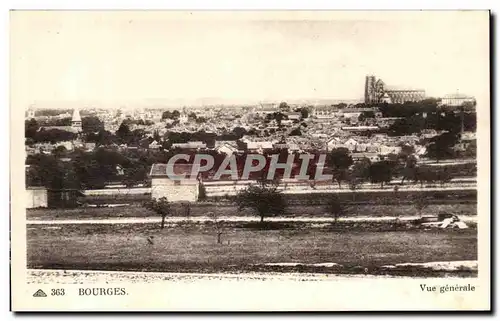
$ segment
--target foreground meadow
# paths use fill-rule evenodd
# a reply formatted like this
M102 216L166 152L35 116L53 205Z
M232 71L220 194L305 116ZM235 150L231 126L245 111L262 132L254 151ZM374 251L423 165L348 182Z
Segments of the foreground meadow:
M87 224L57 226L53 225L28 225L27 230L28 245L27 250L28 267L48 269L75 269L213 273L257 271L266 272L272 271L295 272L392 274L417 275L432 273L415 269L389 270L381 267L401 263L420 263L438 261L454 261L477 260L477 231L475 227L463 230L394 228L390 226L372 224L368 227L360 225L338 225L334 228L329 224L318 226L306 223L283 224L269 229L261 229L250 225L226 224L222 226L221 242L217 243L217 233L210 224L172 224L161 230L158 224Z

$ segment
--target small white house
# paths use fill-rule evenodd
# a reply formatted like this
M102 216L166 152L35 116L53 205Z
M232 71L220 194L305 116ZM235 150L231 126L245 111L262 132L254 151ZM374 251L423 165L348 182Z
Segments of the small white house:
M381 145L379 149L379 153L382 155L395 154L399 154L401 151L403 149L399 146L393 146Z
M158 164L153 164L150 172L151 184L151 195L152 199L158 199L164 197L166 197L169 202L194 202L198 200L199 188L199 181L197 177L190 177L192 169L192 164L175 164L172 166L165 164L156 163Z
M27 187L25 191L25 197L26 208L34 208L47 207L48 205L47 189L44 187Z
M373 164L373 162L377 162L383 160L383 158L377 153L371 153L365 152L367 153L352 153L352 157L354 161L360 161L366 158L370 160Z
M155 139L154 141L150 143L148 147L151 149L159 149L161 146L160 142L159 144Z
M345 147L349 149L351 152L356 150L356 146L358 145L358 142L352 138L349 138L344 144Z
M332 137L326 142L327 148L328 150L332 150L336 148L345 147L345 146L342 142L340 138L336 137Z
M231 155L238 152L238 148L230 144L224 143L226 144L221 144L215 147L215 149L218 153L227 155Z

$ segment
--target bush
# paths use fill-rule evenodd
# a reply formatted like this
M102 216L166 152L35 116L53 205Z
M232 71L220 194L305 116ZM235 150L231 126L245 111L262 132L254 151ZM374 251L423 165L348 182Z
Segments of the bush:
M199 185L198 194L198 200L203 201L205 201L207 198L206 189L203 184L200 183Z

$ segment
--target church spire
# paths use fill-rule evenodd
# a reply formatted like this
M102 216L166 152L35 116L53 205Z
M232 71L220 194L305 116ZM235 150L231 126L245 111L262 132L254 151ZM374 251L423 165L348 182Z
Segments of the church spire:
M75 108L73 112L72 121L73 122L81 122L81 118L78 108Z

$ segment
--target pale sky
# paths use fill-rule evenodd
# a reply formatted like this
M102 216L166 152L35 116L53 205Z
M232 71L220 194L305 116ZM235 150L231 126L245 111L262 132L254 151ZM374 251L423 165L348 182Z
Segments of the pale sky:
M374 74L390 86L425 89L428 96L439 96L458 92L483 97L489 96L489 31L488 12L390 12L368 13L364 12L296 13L232 13L113 12L18 12L11 12L11 83L13 103L26 108L33 104L74 102L78 103L91 102L106 105L169 101L183 103L198 102L202 98L225 101L250 102L266 100L278 101L296 99L359 99L363 98L365 74Z

